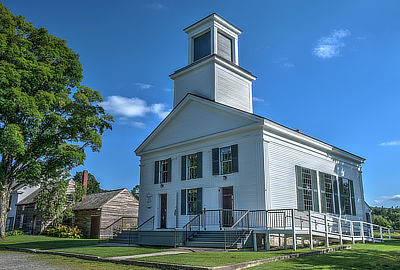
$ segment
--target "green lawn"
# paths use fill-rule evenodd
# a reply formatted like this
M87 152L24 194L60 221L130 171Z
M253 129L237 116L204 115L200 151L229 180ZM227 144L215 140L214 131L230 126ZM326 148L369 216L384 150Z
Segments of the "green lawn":
M94 245L105 241L101 241L96 239L74 239L60 238L44 236L39 236L24 235L20 236L10 236L5 240L0 240L0 251L5 249L6 246L13 247L25 248L42 249L54 249L83 246Z
M90 255L104 257L102 258L121 256L125 256L142 254L153 253L157 252L166 251L167 249L152 248L138 247L125 247L103 246L105 247L99 246L101 247L91 247L71 248L59 250L55 250L58 251Z
M253 270L260 269L400 269L400 240L392 240L384 243L366 244L354 244L351 250L341 251L315 256L305 257L269 263L252 268Z
M180 264L189 265L210 267L219 266L243 262L257 260L274 257L282 255L291 254L297 252L303 252L310 251L310 249L300 249L296 251L288 250L277 251L263 252L231 251L227 252L200 252L180 254L168 255L156 256L133 259L133 260L137 260L157 262Z

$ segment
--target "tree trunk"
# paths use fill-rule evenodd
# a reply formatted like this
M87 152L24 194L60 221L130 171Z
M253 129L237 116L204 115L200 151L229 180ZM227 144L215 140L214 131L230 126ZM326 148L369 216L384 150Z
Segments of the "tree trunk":
M6 225L7 217L9 209L10 189L10 184L8 184L3 186L3 190L1 191L0 192L0 236L3 241L6 237Z

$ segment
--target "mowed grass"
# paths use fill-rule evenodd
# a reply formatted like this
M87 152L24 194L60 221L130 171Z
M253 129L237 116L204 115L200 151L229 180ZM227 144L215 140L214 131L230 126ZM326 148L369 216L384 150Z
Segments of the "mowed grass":
M252 270L267 269L400 269L400 240L393 240L382 243L368 244L357 244L353 245L351 250L340 251L321 255L305 257L281 261L268 263L251 268Z
M109 257L124 256L143 254L153 253L165 251L168 249L153 248L141 247L126 247L104 246L100 246L98 247L90 247L72 248L57 250L56 251L71 253L83 254L97 256L105 258Z
M311 250L309 249L300 249L296 251L289 250L275 251L263 252L261 251L257 252L237 251L209 252L197 252L191 253L179 254L156 256L133 259L134 260L179 264L194 266L199 266L212 267L225 265L249 261L259 260L289 254L300 252L306 252ZM314 249L315 250L320 249L325 247Z
M10 236L5 239L7 240L0 240L0 251L5 249L5 247L32 248L33 249L56 249L74 247L94 245L100 243L105 242L95 239L72 239L42 236L23 235L21 236Z

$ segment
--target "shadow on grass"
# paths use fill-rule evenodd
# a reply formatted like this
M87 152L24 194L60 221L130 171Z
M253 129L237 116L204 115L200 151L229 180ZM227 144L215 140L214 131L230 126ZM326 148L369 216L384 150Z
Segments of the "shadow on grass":
M46 240L42 241L30 241L15 243L6 243L8 242L1 243L0 241L0 249L5 249L5 247L25 248L38 249L55 249L75 247L86 246L94 245L100 243L100 241L95 239L91 240L87 239L80 239L76 240L66 239L65 240L47 241Z

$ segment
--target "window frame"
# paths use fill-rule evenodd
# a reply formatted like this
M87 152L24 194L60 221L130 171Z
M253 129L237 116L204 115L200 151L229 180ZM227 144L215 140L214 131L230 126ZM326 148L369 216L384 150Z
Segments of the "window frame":
M335 212L335 206L334 187L334 182L332 178L333 175L325 173L323 173L324 181L324 188L326 204L325 206L326 208L326 212L329 213L334 214ZM329 190L327 187L327 183L330 184L330 191L327 190ZM331 204L330 209L329 208L328 197ZM320 190L321 192L321 188L320 186Z
M352 203L352 199L350 187L350 182L348 181L353 181L347 178L342 178L343 184L343 197L344 205L340 208L344 209L344 213L341 214L344 215L353 215ZM348 201L348 205L347 203Z
M168 174L170 173L168 169L169 163L168 165L169 160L168 159L164 159L159 161L159 182L164 184L168 182ZM165 180L164 178L165 176Z
M220 147L219 150L219 164L220 168L219 169L221 173L221 175L225 175L232 174L233 172L233 160L232 147L230 146L226 146L224 147ZM227 154L231 157L227 159L224 159L223 149L229 149L229 154ZM229 170L225 172L224 169L224 164L227 164Z
M198 175L198 153L196 153L192 154L186 155L186 178L187 180L191 180L199 178ZM193 172L193 176L192 174Z
M186 199L187 211L187 215L196 215L198 214L197 203L198 196L197 192L197 188L193 188L191 189L187 189L186 192Z
M211 30L209 29L206 30L192 37L192 62L195 62L200 60L212 54L211 45L212 38L211 35ZM208 34L209 36L209 51L207 54L196 59L196 39L197 39L207 34Z
M301 167L301 175L302 183L303 195L303 199L304 207L305 211L309 211L309 210L313 211L314 202L313 193L312 173L312 169ZM309 184L307 183L305 183L305 175L308 175ZM310 196L311 198L311 199L309 198Z

